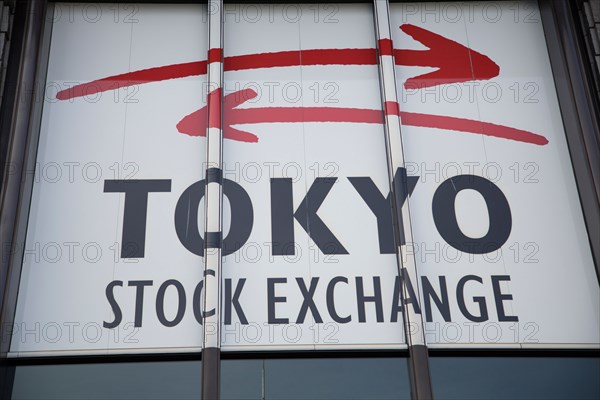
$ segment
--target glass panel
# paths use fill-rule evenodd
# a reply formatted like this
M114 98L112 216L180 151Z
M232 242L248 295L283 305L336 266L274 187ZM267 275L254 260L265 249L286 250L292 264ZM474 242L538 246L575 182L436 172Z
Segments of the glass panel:
M265 360L265 377L266 399L288 400L313 400L332 399L347 400L354 399L358 400L381 399L410 399L410 393L406 358L378 358L376 359L325 359Z
M421 310L426 321L425 334L429 344L445 347L520 347L524 344L557 348L574 344L596 349L600 341L600 292L570 159L538 4L535 0L520 1L452 2L396 2L389 5L396 60L397 91L399 95L407 174L417 181L410 202L415 254L421 276Z
M330 400L410 399L410 393L406 358L332 358L304 359L222 360L221 389L222 399L227 400L249 399L254 400L266 399L279 400Z
M299 349L324 349L340 345L403 347L402 318L395 284L398 273L388 197L389 187L372 4L225 4L224 115L224 190L226 197L224 215L225 256L223 262L225 305L223 348L247 350L271 346Z
M29 172L35 175L24 254L14 334L10 350L20 355L59 354L55 351L126 352L133 348L170 348L176 351L200 350L202 326L196 319L200 296L194 296L202 275L202 258L197 247L203 242L194 239L203 228L199 191L203 182L186 192L189 186L204 179L205 140L182 133L177 129L178 121L202 105L204 100L200 95L206 82L206 58L207 51L206 4L87 4L57 3L54 8L52 36L36 165Z
M600 399L600 358L509 357L431 357L430 361L434 398L439 399L471 399L475 400L494 399Z
M69 400L102 399L137 399L141 400L168 399L199 399L201 391L201 361L181 361L177 362L150 362L62 365L20 366L16 368L12 400Z
M222 360L221 365L221 400L259 400L263 399L263 386L264 388L263 376L264 360Z

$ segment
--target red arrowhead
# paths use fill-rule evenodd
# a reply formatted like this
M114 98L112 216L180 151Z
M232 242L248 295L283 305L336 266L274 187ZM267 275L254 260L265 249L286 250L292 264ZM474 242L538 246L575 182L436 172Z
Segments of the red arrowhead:
M235 107L257 96L257 93L251 89L245 89L226 95L223 100L224 104L223 114L225 121L223 132L225 138L245 142L250 142L255 143L259 141L256 135L233 128L232 128L228 122L233 116ZM176 126L177 130L181 133L191 136L206 136L206 132L208 119L208 110L206 105L204 107L184 117ZM218 96L220 88L210 93L208 97Z
M438 67L437 71L406 80L405 87L423 88L448 83L491 79L499 74L499 67L489 58L454 41L414 25L404 24L399 28L416 40L427 46L429 50L393 50L395 60L396 65ZM245 70L303 65L377 65L376 49L349 49L311 49L252 54L224 57L224 71ZM57 99L62 100L85 96L129 86L196 75L204 75L207 71L207 61L197 61L157 67L120 74L77 85L57 93ZM389 48L384 53L389 54L393 49ZM385 44L392 41L383 39Z
M250 89L246 89L226 95L224 99L224 138L245 142L258 143L258 136L231 127L231 125L242 124L273 123L320 122L374 123L379 124L384 123L383 111L379 109L370 109L327 107L274 107L252 108L235 108L240 104L257 96L257 93ZM400 111L398 105L386 103L385 107L388 113L400 116L404 125L432 128L485 135L540 145L546 145L548 141L545 137L523 130L481 121L445 116L406 112ZM211 121L207 116L207 106L186 116L177 125L178 132L193 136L206 136L206 126L218 128L222 125L220 120ZM209 93L208 104L219 98L221 88Z
M418 50L394 50L396 64L405 65L434 67L439 69L432 72L408 79L404 84L405 88L422 88L445 84L477 80L488 80L499 75L500 69L498 65L488 57L464 46L459 43L427 30L410 24L403 24L400 29L430 49L426 51Z

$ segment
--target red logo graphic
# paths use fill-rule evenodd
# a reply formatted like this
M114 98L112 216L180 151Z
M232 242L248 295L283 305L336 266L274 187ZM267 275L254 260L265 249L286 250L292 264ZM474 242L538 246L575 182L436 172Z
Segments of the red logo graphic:
M393 49L390 40L382 40L380 47L381 55L394 55L396 65L432 67L438 70L408 79L404 84L405 88L423 88L446 84L491 79L499 75L500 67L488 57L443 36L413 25L406 24L399 27L407 34L427 47L427 50L409 50ZM238 124L312 122L384 123L383 110L333 107L272 107L237 109L238 105L257 96L255 91L247 89L224 96L224 138L245 142L258 142L258 136L231 127ZM377 49L311 49L224 57L224 71L231 71L294 66L353 65L377 65ZM209 60L170 65L146 69L108 77L75 86L59 92L56 99L65 100L130 86L166 80L206 74L208 63L221 59L221 53L218 49L209 53ZM545 137L531 132L501 125L474 120L445 116L406 112L400 111L398 104L385 104L387 112L400 116L402 125L442 129L491 136L544 146L548 141ZM177 125L178 131L191 136L204 136L208 125L219 126L208 120L206 106L183 118ZM220 95L220 90L211 92L208 97Z

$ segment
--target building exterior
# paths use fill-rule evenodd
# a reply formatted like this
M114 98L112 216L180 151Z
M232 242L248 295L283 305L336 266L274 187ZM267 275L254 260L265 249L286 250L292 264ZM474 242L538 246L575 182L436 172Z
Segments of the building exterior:
M600 394L600 175L598 1L551 0L431 2L222 2L55 2L34 0L1 3L0 36L2 62L1 149L2 164L0 396L7 399L397 399L598 398Z

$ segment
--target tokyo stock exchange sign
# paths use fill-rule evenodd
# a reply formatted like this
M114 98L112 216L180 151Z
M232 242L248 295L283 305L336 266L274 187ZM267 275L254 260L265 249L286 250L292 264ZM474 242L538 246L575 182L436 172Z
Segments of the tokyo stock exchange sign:
M393 43L407 168L396 171L396 180L407 175L411 215L415 242L411 247L421 275L405 305L400 302L398 269L395 258L373 19L368 5L301 5L229 6L225 11L224 84L224 247L222 297L222 343L225 350L264 349L403 348L402 308L413 307L424 316L428 345L442 347L599 346L599 292L563 130L539 14L534 3L519 3L519 12L500 2L474 6L439 4L391 4ZM95 5L94 20L89 7L58 3L55 12L35 178L24 257L11 353L20 356L72 352L186 351L200 349L202 329L204 170L207 89L206 84L206 15L202 8L189 5L137 5L126 19L114 7Z

